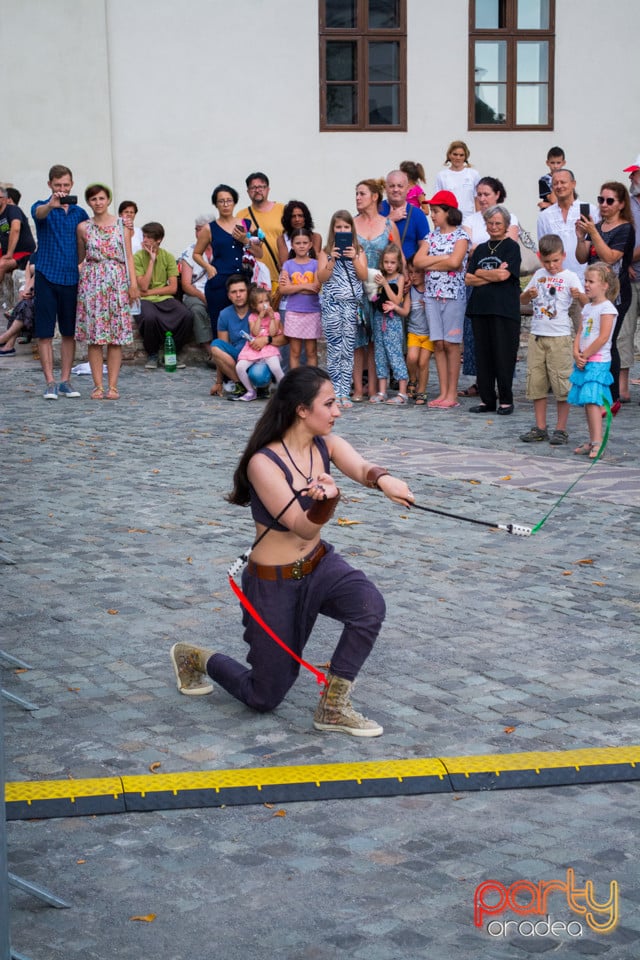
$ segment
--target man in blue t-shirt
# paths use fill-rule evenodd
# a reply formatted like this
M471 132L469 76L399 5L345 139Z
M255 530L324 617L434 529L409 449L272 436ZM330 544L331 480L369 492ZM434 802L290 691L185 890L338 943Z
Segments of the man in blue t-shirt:
M36 226L38 249L34 289L35 309L34 332L37 339L39 356L46 383L45 399L57 400L59 396L68 398L81 396L70 384L70 376L75 350L75 324L77 299L78 267L77 225L89 218L87 212L77 205L77 198L70 202L73 179L70 169L62 165L54 165L49 172L48 186L51 192L49 199L36 201L31 208L31 214ZM57 318L61 338L61 382L57 387L53 375L53 340Z
M241 274L233 274L226 280L226 289L231 305L223 309L218 316L217 327L218 337L211 342L211 355L216 367L216 383L211 387L210 395L223 396L223 380L239 385L235 367L238 356L246 340L243 334L250 334L248 321L249 313L248 301L249 283L246 277Z
M233 274L226 280L226 289L231 305L223 309L218 316L217 327L218 337L211 342L212 358L216 366L216 382L210 390L211 395L223 396L223 380L232 385L232 389L225 394L228 399L235 399L246 391L239 382L236 371L236 362L243 346L248 341L244 334L250 334L248 297L250 284L247 278L241 274ZM251 345L258 351L269 342L281 347L288 342L281 327L276 336L258 336L251 339Z
M430 231L429 225L426 215L419 209L406 201L409 186L409 182L406 174L398 169L389 173L386 179L386 188L387 198L380 206L380 213L396 224L401 240L402 248L405 259L414 256L417 250L426 245L426 238Z

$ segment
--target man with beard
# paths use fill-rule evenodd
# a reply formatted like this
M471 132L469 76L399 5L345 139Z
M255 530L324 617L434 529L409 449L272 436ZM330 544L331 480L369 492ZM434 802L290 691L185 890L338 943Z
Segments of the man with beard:
M426 238L429 233L430 228L425 214L419 209L407 202L407 197L409 186L407 174L400 170L393 170L386 176L386 193L388 199L383 201L380 206L380 213L396 224L400 236L403 254L406 260L414 256L417 250L426 246Z

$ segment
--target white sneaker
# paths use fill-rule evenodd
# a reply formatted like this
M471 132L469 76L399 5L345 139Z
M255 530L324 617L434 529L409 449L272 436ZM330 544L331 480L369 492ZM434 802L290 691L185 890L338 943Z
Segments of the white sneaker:
M46 389L43 395L44 399L51 400L58 400L58 391L55 382L47 383Z

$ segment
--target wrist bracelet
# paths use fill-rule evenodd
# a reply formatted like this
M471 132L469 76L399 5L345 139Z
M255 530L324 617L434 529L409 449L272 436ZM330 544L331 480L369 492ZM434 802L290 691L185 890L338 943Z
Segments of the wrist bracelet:
M382 476L389 475L389 471L385 468L377 466L371 466L367 472L365 479L365 483L367 487L380 489L379 486L379 480Z
M333 516L340 498L340 490L338 489L337 495L330 499L315 501L307 512L307 518L314 524L322 525Z

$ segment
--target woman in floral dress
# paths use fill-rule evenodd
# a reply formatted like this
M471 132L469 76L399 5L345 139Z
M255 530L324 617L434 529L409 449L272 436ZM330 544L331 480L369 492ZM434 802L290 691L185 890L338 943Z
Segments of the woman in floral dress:
M133 341L131 303L139 297L131 247L131 230L124 225L122 220L107 212L112 199L111 191L106 185L96 183L89 186L85 192L85 198L95 217L78 225L78 241L79 261L82 265L79 279L76 324L76 340L88 342L88 358L94 383L92 399L119 400L118 381L122 358L122 346ZM103 384L103 348L106 344L107 350L108 385L105 392Z

